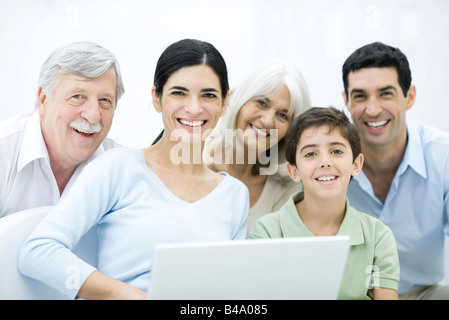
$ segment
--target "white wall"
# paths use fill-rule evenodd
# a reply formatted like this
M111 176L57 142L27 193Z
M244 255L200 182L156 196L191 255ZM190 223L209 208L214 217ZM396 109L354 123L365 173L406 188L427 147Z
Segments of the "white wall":
M308 82L313 105L343 107L342 92L341 66L348 55L362 45L375 41L381 41L401 48L408 57L411 64L413 80L418 89L418 98L408 117L449 131L449 108L444 100L444 93L447 88L449 45L449 1L445 0L341 0L140 0L93 0L87 1L53 0L0 0L0 121L24 110L34 108L37 77L42 63L55 48L64 43L77 40L91 40L99 43L116 54L121 64L126 91L119 103L110 135L125 144L141 148L149 145L162 128L160 115L152 109L150 92L155 64L162 50L174 41L187 37L209 41L221 51L228 64L231 85L246 70L256 63L272 58L281 58L298 66Z

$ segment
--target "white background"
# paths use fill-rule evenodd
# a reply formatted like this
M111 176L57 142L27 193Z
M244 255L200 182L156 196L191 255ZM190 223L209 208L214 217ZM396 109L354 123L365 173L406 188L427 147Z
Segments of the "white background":
M36 84L40 68L45 59L57 47L70 41L89 40L97 42L114 53L120 61L126 92L119 102L110 135L123 144L140 148L150 144L162 128L161 116L153 110L150 92L156 62L165 47L175 41L188 37L208 41L219 49L227 61L231 86L248 69L255 64L271 58L280 58L297 66L302 72L308 84L313 106L335 106L343 109L341 67L347 56L360 46L375 41L381 41L400 48L408 57L411 65L413 81L417 86L418 97L414 107L408 113L408 119L421 121L449 132L449 107L443 99L448 88L449 54L449 1L445 0L244 0L91 0L87 1L53 0L0 0L0 121L27 109L34 108L37 89Z

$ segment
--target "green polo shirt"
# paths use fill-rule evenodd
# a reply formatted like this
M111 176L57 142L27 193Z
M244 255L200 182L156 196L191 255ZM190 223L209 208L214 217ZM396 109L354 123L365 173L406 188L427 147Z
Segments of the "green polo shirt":
M351 237L351 246L340 289L338 299L371 299L371 287L387 288L397 290L399 278L399 263L395 239L391 231L379 220L351 208L347 200L345 216L337 235L346 235ZM292 196L279 211L262 216L253 226L248 234L248 238L252 239L265 238L280 238L310 236L315 236L306 226L299 217L295 204L304 199L303 191Z

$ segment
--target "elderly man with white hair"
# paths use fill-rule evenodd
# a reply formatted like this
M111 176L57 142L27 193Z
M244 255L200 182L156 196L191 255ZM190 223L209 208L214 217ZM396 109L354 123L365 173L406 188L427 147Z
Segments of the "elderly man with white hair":
M15 212L36 207L54 205L66 194L84 166L88 161L116 145L113 140L106 138L111 126L117 102L124 91L119 65L113 54L94 42L73 42L65 45L55 50L43 64L38 82L36 110L27 111L0 123L0 218Z

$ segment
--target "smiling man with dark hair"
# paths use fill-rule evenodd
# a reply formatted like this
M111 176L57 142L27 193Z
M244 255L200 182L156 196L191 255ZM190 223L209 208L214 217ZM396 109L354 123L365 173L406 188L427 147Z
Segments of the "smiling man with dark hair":
M344 100L360 133L362 149L365 159L362 172L350 182L348 193L348 199L352 206L381 220L392 230L396 238L401 270L400 274L399 291L401 299L449 299L449 286L438 286L444 275L444 242L449 230L449 134L416 122L406 121L406 113L414 104L416 97L416 88L413 84L409 64L405 55L397 48L377 42L358 48L346 61L343 66Z

